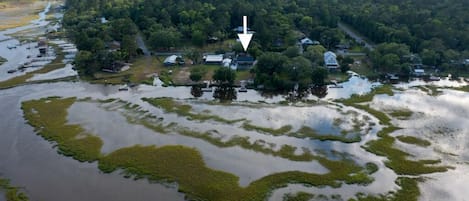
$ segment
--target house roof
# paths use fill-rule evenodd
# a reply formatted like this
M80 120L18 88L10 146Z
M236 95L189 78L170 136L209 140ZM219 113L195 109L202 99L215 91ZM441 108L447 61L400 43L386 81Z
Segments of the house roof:
M250 56L241 56L237 57L237 59L238 63L239 61L244 62L254 62L254 58Z
M176 63L176 59L179 57L176 55L172 55L168 57L164 60L165 65L166 64L174 64Z
M216 55L206 55L204 58L206 63L207 62L220 62L220 64L223 60L223 54L218 54Z
M424 69L414 69L414 72L417 73L424 73L425 72Z
M310 45L321 44L317 41L314 41L309 38L306 37L300 40L300 42L301 44L306 45Z
M328 66L338 66L338 63L336 58L337 58L336 54L330 51L328 51L324 53L324 61L327 67Z

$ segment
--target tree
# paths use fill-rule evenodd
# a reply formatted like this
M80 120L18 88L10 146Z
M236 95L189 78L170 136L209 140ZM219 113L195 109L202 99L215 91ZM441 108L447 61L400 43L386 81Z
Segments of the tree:
M299 48L296 46L292 46L288 47L284 52L284 56L285 55L291 58L299 56Z
M156 49L162 48L169 49L169 48L178 46L180 42L182 36L181 35L175 28L171 27L164 28L161 26L155 26L152 30L150 34L149 41L152 47Z
M326 49L321 45L313 45L315 46L310 46L308 47L306 52L302 55L307 58L312 62L314 62L319 65L322 65L324 56L324 54L326 51Z
M304 16L299 22L299 26L300 30L301 30L307 35L309 35L311 33L313 26L313 18L309 16Z
M185 57L189 58L194 64L199 64L201 61L202 56L201 52L198 49L192 48L185 50Z
M196 31L193 31L192 35L192 39L191 39L193 44L197 46L201 47L205 44L206 40L205 41L206 37L205 35L202 31L198 30L194 30Z
M201 67L195 67L191 69L190 74L190 79L194 82L199 82L206 73L206 70Z
M218 69L214 72L213 78L220 86L225 87L231 87L234 83L235 77L236 79L236 75L235 71L231 70L230 68L222 67Z
M137 55L137 44L134 36L132 35L125 35L122 40L121 47L121 51L125 51L131 59ZM123 58L127 60L130 58Z
M354 59L351 57L345 57L339 61L340 63L340 68L342 73L344 73L350 70L350 65L354 63Z
M87 51L79 51L79 52L76 57L74 63L75 61L75 66L86 75L94 75L94 71L95 73L98 69L92 64L94 64L94 60L93 55L91 52Z
M318 67L312 71L312 77L311 75L312 84L315 86L324 86L325 84L325 78L326 80L328 76L328 72L327 69L320 67Z

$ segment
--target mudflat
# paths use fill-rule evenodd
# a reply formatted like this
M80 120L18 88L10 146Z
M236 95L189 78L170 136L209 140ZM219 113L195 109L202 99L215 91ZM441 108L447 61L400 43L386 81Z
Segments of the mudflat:
M0 19L2 19L0 22L0 30L3 30L20 26L22 26L37 18L37 14L44 9L47 4L47 1L25 0L27 1L12 1L0 2Z

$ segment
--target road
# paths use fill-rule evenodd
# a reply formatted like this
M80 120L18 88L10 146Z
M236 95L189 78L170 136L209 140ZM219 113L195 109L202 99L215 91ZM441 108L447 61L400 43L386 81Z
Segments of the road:
M142 49L143 52L145 56L150 56L150 53L147 47L146 46L144 41L141 35L142 34L137 34L136 40L137 44L137 46L141 49Z
M355 39L356 42L360 43L364 43L364 46L370 50L374 50L375 44L366 39L367 38L363 36L358 32L352 28L348 25L341 22L338 22L338 28L345 32L348 35L354 39Z

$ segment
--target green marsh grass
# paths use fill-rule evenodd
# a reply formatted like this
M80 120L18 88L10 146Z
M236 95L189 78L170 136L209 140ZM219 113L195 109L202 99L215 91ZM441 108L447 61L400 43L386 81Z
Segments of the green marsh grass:
M384 162L386 166L394 170L397 174L406 175L418 175L439 172L443 172L447 171L451 167L443 166L436 166L438 160L420 160L416 161L407 159L407 157L411 156L410 154L398 149L394 147L395 139L388 134L391 133L399 129L399 128L390 126L392 127L387 127L380 131L378 135L380 139L368 142L364 147L367 151L375 154L380 156L384 156L388 158L388 161Z
M367 175L367 170L350 160L330 160L323 157L315 156L313 158L330 171L325 174L316 174L294 171L278 173L267 176L253 182L247 187L239 187L239 178L232 174L208 168L205 164L201 155L196 149L178 145L161 147L149 146L136 146L119 149L107 155L100 154L100 149L102 142L99 138L84 132L83 128L78 125L69 125L66 121L67 109L77 100L73 98L61 99L57 97L23 102L22 107L25 117L41 136L48 140L56 142L60 152L79 161L98 161L98 168L106 174L122 168L125 172L126 177L133 176L137 178L147 178L154 181L165 182L178 182L179 191L186 193L188 199L221 201L256 200L265 200L273 189L283 187L291 183L319 186L341 187L341 183L367 185L374 180ZM285 146L280 149L280 153L293 154L296 148Z
M315 196L312 194L305 192L297 192L299 193L291 194L289 193L284 195L283 200L284 201L308 201L314 198Z
M29 201L29 200L28 196L17 187L15 187L11 185L9 180L1 178L0 179L0 191L4 191L5 193L5 197L6 201Z
M58 152L64 155L73 157L75 160L91 162L97 160L100 156L100 151L103 144L102 140L99 138L86 132L81 126L67 124L67 109L77 100L73 98L62 99L55 97L44 99L27 101L22 103L22 107L25 118L31 126L33 126L38 134L47 140L57 142Z
M191 112L192 110L192 106L190 105L180 103L171 98L142 98L143 101L145 101L154 106L162 109L166 112L171 113L176 113L178 116L187 117L188 120L192 120L203 121L211 120L223 123L230 124L236 123L238 122L245 121L245 119L241 119L229 120L216 115L202 114L198 113L198 114Z
M427 147L431 145L431 142L428 141L423 139L411 136L397 136L396 138L400 141L404 143L411 144L423 147Z

